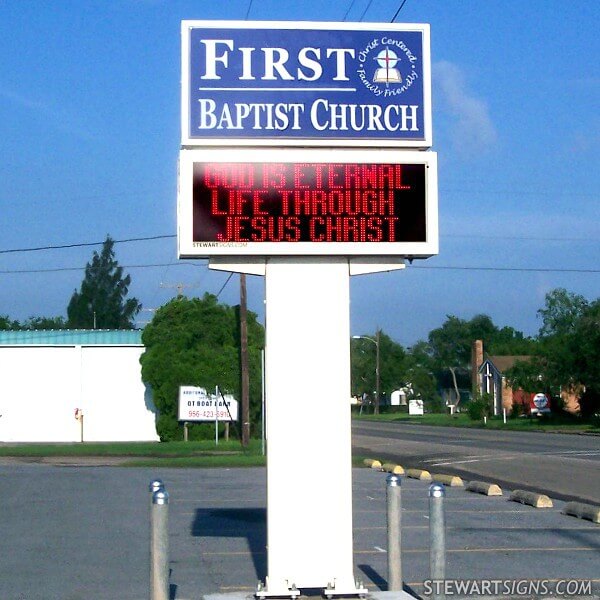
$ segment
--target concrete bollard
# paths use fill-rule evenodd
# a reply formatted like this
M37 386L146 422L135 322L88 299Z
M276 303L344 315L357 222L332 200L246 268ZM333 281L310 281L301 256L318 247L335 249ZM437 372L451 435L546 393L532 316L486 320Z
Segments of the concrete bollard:
M430 579L433 581L443 581L445 578L445 528L444 505L445 489L443 485L433 483L429 488L429 516L430 538ZM444 600L446 595L442 592L433 593L431 597L436 600ZM434 586L435 590L443 590L443 584L442 587Z
M388 591L402 591L403 587L402 578L401 533L401 478L395 474L389 474L386 479L387 513L387 539L388 561Z
M169 563L168 540L168 514L169 494L163 489L159 489L152 494L151 519L151 541L150 556L151 568L150 579L151 591L150 600L169 600Z

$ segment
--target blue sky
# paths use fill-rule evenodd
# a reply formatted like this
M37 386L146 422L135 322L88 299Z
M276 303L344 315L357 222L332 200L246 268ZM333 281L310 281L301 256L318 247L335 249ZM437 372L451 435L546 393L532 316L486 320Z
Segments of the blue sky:
M484 0L407 0L396 21L431 23L434 149L439 153L440 255L398 272L357 277L351 282L351 321L353 334L369 334L379 327L407 346L442 324L448 313L468 319L478 313L488 313L497 325L510 325L531 335L539 329L536 313L548 291L559 286L593 299L600 296L600 212L598 208L600 116L599 106L600 4L589 0ZM116 240L176 233L176 178L180 133L180 21L184 19L246 19L267 20L304 20L389 22L400 5L400 0L344 0L337 2L251 0L220 2L163 0L3 0L0 4L0 250L102 241L108 233ZM0 312L21 320L33 315L64 315L71 293L78 288L93 247L36 252L0 253ZM131 292L148 308L157 308L176 292L159 284L187 284L186 294L217 293L228 275L209 271L201 260L177 264L175 239L117 244L117 258L132 276ZM262 315L263 280L252 276L249 281L249 307ZM219 297L230 304L238 303L238 287L233 277ZM20 273L16 272L72 268L50 272Z

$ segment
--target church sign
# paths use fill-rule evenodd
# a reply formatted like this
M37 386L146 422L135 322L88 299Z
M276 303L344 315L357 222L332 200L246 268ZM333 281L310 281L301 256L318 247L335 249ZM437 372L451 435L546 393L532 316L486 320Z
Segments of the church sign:
M269 145L352 146L381 146L425 149L431 146L431 111L429 26L424 24L388 24L289 22L183 21L182 26L182 145Z

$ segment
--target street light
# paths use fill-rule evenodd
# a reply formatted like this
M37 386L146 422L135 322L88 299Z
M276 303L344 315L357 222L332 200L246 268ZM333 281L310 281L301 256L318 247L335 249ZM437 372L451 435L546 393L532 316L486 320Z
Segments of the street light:
M375 344L376 348L376 391L374 409L374 414L379 414L380 383L380 331L381 330L377 329L375 339L368 336L364 336L356 335L351 337L354 339L364 339L369 341Z

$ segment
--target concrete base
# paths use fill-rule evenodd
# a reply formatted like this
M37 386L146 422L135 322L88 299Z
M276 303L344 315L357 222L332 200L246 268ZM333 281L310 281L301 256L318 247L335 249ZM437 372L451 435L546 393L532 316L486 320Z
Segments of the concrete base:
M392 592L384 591L379 591L375 592L371 592L366 596L366 600L414 600L415 597L404 591L396 591ZM253 593L243 592L230 592L228 593L219 593L206 595L202 596L203 600L255 600L255 596ZM310 597L304 596L298 597L302 600ZM312 596L313 599L320 598L320 596Z

